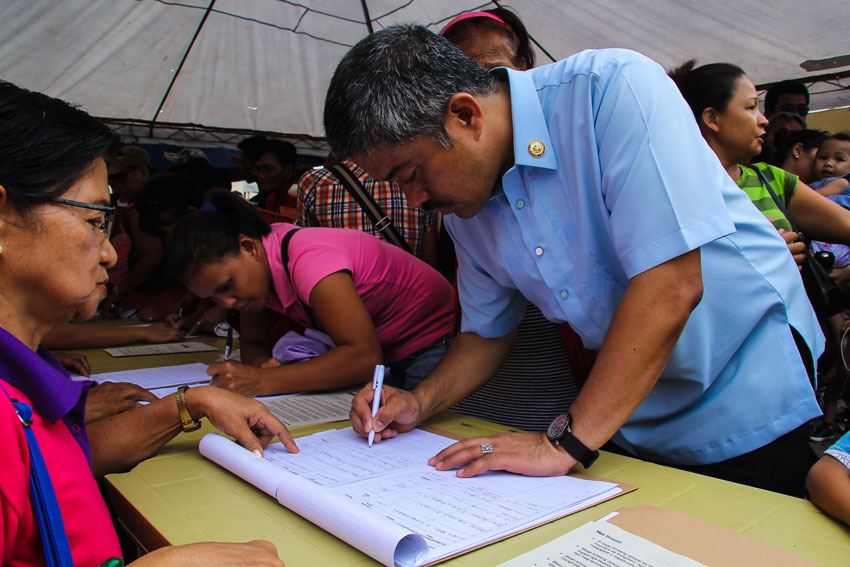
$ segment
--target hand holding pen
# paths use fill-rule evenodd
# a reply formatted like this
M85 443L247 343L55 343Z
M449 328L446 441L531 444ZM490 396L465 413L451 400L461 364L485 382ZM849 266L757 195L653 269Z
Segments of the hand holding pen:
M372 417L374 418L380 407L380 403L382 394L385 370L385 366L378 364L375 368L372 385L373 392L372 409ZM369 431L368 438L368 446L372 448L375 436L374 423L373 428Z
M359 436L366 438L374 431L374 438L378 442L395 437L399 434L412 430L418 424L429 416L423 413L423 404L418 399L415 392L398 389L388 386L376 392L374 381L366 383L353 400L350 415L351 423L354 430ZM379 406L377 412L373 412L373 402L377 396Z

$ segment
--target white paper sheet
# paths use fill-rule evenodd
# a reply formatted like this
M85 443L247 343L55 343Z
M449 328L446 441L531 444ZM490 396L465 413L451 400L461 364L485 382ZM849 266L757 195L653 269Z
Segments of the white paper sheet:
M107 353L114 357L139 356L147 355L174 354L196 352L215 351L219 349L201 342L195 341L193 342L187 342L171 343L151 345L143 345L127 347L117 347L104 349Z
M705 567L704 565L685 556L678 554L605 521L601 520L586 524L551 542L502 564L500 567L673 567Z
M255 465L257 457L226 440L221 441L208 435L201 443L201 453L270 494L274 493L279 502L386 565L416 566L426 564L519 532L608 498L622 491L616 484L565 477L532 478L506 473L490 473L471 479L459 479L453 471L438 471L427 465L427 459L455 440L419 430L415 430L370 447L349 428L337 431L329 431L297 439L301 453L288 454L279 443L266 448L263 463Z
M200 363L189 364L104 373L92 375L90 379L99 383L104 382L130 382L150 390L173 387L185 384L196 384L209 382L210 378L206 373L207 365ZM162 393L161 397L176 390L164 392L156 391Z
M357 392L356 390L341 392L332 392L316 394L307 394L295 396L266 397L261 399L268 409L288 427L348 420L352 401Z

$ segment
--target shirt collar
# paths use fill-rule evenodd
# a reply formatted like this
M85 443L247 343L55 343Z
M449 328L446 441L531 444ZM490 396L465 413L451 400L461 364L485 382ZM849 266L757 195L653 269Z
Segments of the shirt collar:
M504 68L499 68L491 71L498 74L507 74L511 104L514 151L514 162L516 166L525 166L552 169L557 169L557 161L545 118L536 87L530 73Z
M70 412L78 403L88 383L84 381L72 381L68 373L46 348L41 345L35 353L5 329L0 328L0 377L25 394L33 404L35 411L52 422L56 422Z

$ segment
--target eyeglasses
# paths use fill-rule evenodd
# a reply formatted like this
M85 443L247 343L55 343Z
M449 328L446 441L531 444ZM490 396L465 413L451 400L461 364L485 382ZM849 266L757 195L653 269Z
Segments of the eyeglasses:
M52 198L47 201L85 209L100 211L104 213L103 221L95 225L105 238L108 238L111 232L115 217L116 207L99 205L60 198Z
M798 104L788 103L779 106L777 110L780 111L789 112L797 114L801 116L806 116L809 111L809 106L806 104Z

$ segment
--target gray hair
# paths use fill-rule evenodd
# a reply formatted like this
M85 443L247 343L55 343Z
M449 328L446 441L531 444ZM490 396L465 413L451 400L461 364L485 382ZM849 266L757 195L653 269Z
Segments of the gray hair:
M448 41L421 26L408 24L389 27L361 40L341 60L330 83L324 109L324 125L328 143L339 158L367 154L383 145L400 145L421 136L428 137L447 149L453 145L445 129L444 117L448 101L455 93L464 92L476 96L486 96L496 92L496 82L476 61L466 56Z

